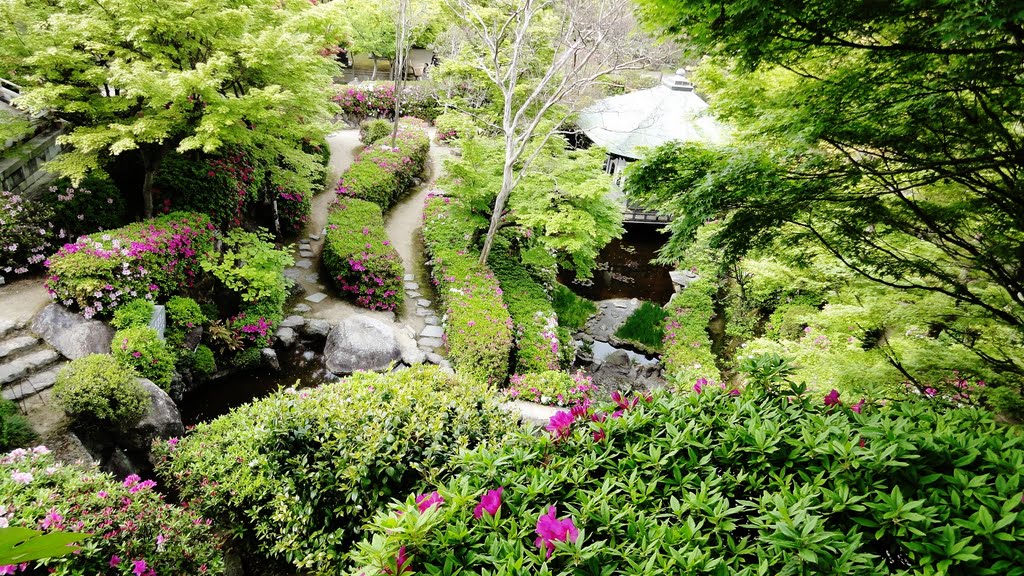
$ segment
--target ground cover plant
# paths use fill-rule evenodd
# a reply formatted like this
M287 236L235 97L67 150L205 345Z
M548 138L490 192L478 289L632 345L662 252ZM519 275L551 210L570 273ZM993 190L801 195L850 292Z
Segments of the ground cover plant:
M465 221L453 216L450 211L452 199L432 192L425 201L423 233L425 247L430 259L432 281L437 289L446 316L444 341L452 364L458 372L495 384L504 382L509 372L509 358L513 343L513 321L502 298L503 293L492 271L480 263L472 245L472 227Z
M355 160L342 177L336 191L339 197L352 197L373 202L386 210L411 189L415 181L423 172L428 156L430 141L425 130L426 126L421 120L404 117L400 120L394 148L389 137L383 137L368 145L356 156Z
M708 330L710 322L714 315L714 299L718 291L719 269L712 256L712 251L705 241L695 243L679 263L681 267L689 270L699 276L674 296L666 306L665 335L662 347L662 361L667 375L677 382L692 382L702 378L712 382L722 381L722 376L717 365L717 359L711 348L712 344Z
M657 352L661 349L665 336L665 321L669 314L662 307L648 301L643 301L640 305L615 332L616 337L639 345L645 349Z
M214 516L239 535L254 542L261 553L288 561L297 567L317 573L336 573L347 545L360 534L364 520L380 505L416 489L428 478L447 477L450 461L461 450L504 438L517 424L501 409L491 389L469 379L447 375L435 367L419 367L392 374L359 373L340 382L308 390L278 392L213 421L198 425L184 440L161 447L158 472L176 488L192 510Z
M744 393L698 383L693 393L655 392L652 397L614 397L612 403L560 412L551 421L543 438L524 434L496 449L479 449L465 454L455 477L412 493L372 519L368 536L354 548L351 574L444 573L455 565L468 572L569 575L613 574L899 574L922 573L1023 574L1024 484L1018 469L1024 462L1024 434L1000 424L988 413L974 409L948 410L925 401L901 403L882 409L861 405L845 407L839 398L779 396L753 385Z
M509 386L502 391L506 397L513 400L519 399L546 405L568 407L590 403L591 394L598 389L593 385L591 377L578 370L574 374L559 370L540 371L526 374L513 374L510 379Z
M576 295L572 290L560 283L556 283L551 291L552 305L558 318L559 325L574 331L583 328L588 319L597 313L597 306L593 301Z
M142 480L133 474L120 481L111 475L57 462L44 445L29 449L19 449L0 456L0 520L3 526L31 528L50 533L60 531L92 534L81 542L81 551L60 557L40 560L28 567L28 574L46 573L67 576L93 574L133 576L164 574L221 574L224 568L221 550L222 541L209 522L194 511L165 503L153 480ZM0 567L5 575L21 572L21 567Z
M340 198L330 209L325 242L321 257L324 268L329 272L336 287L346 296L353 298L357 304L372 310L398 310L404 298L403 283L404 270L398 253L388 240L380 207L374 203L352 198Z

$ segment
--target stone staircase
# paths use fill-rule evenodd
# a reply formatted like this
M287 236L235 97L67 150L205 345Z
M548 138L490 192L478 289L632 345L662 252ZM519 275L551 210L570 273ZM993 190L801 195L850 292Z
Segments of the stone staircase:
M20 402L53 387L58 372L66 363L66 359L58 352L28 330L25 323L0 320L0 394L4 399Z

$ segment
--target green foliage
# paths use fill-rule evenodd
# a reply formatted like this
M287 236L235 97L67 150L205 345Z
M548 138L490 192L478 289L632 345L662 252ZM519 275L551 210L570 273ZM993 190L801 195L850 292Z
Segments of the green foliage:
M465 114L452 111L446 111L434 120L434 124L437 130L436 135L437 141L441 143L450 143L461 138L471 138L477 135L479 131L472 118Z
M578 296L571 289L557 282L552 291L552 305L558 317L559 325L570 330L578 330L582 328L590 317L597 313L597 305L588 299Z
M89 534L81 543L81 550L73 554L61 555L55 554L34 563L27 574L45 573L66 576L109 574L133 575L136 561L144 561L147 569L157 574L221 574L224 568L221 550L223 537L192 509L166 503L152 480L142 481L134 474L122 480L89 468L57 462L44 446L28 451L0 456L0 501L4 502L5 524L20 529L42 529L46 542L61 539L67 542ZM121 560L115 569L111 562L115 557Z
M360 123L360 141L365 145L371 145L390 135L393 130L393 123L387 120L379 119L367 120Z
M121 329L142 326L148 326L153 315L154 305L152 301L144 298L136 298L117 308L110 323L114 328Z
M160 339L156 331L148 326L138 326L120 330L115 333L111 346L113 358L128 369L133 369L163 389L168 391L174 372L175 356L164 341Z
M382 139L364 149L342 177L336 194L374 202L385 211L412 188L415 179L421 175L427 162L430 142L425 130L426 126L421 120L403 117L399 122L399 129L396 136L395 147L391 147L389 138Z
M430 257L431 273L445 310L445 339L449 358L458 372L494 384L503 382L508 375L513 323L502 297L502 291L489 268L480 264L473 245L473 229L451 209L453 201L449 198L431 193L426 199L423 233L426 250Z
M166 304L166 311L167 321L165 331L165 338L169 349L176 355L183 358L193 351L182 349L186 335L197 327L201 328L208 320L198 303L191 298L179 296L169 298Z
M644 300L640 305L617 330L614 335L618 338L638 344L645 348L655 351L659 351L665 338L665 322L669 315L662 307Z
M118 229L95 234L66 245L49 258L47 287L54 299L68 306L77 305L86 317L112 314L117 307L134 298L150 299L182 292L193 286L200 270L196 256L210 250L213 244L213 227L206 215L178 212L132 224Z
M36 201L49 205L54 211L52 223L58 239L76 239L81 235L101 230L115 229L127 223L125 197L109 177L101 171L93 171L76 186L67 178L59 178L50 185Z
M718 291L719 269L713 252L707 243L707 235L715 229L709 226L704 233L687 251L679 266L695 273L698 277L679 293L675 294L666 306L665 335L662 358L667 374L677 384L685 387L701 378L711 382L718 382L723 379L716 365L717 358L711 351L711 340L708 332L709 324L714 315L714 299Z
M217 369L215 358L211 349L205 345L200 345L191 356L191 368L201 375L208 376L214 374Z
M255 198L263 184L261 167L253 165L251 156L243 151L234 151L215 156L171 153L163 161L153 185L159 190L155 201L163 199L170 208L209 215L213 223L223 229L241 225L247 207Z
M558 370L548 370L521 375L516 373L511 377L509 386L503 391L507 398L524 400L546 405L569 407L582 404L589 401L592 393L596 388L592 383L592 379L581 371L572 374Z
M422 513L411 497L374 517L366 537L353 552L354 573L376 576L394 570L395 557L403 546L409 571L433 575L453 565L468 573L542 573L555 575L642 574L650 576L688 574L840 574L863 575L921 573L1020 574L1024 556L1020 542L1024 521L1024 482L1018 470L1024 462L1022 431L999 426L988 413L972 409L941 411L924 402L901 403L884 410L864 409L864 413L748 393L739 398L711 388L700 394L658 393L612 419L575 418L558 440L524 434L494 450L478 449L465 455L458 475L435 485L444 502ZM556 541L548 560L535 541L538 518L552 506L579 529L575 541ZM474 511L485 491L503 488L499 513L474 518ZM601 407L606 415L622 404Z
M1008 417L1019 423L1024 422L1024 400L1019 390L1014 390L1009 387L1002 387L990 390L986 398L989 406L997 413Z
M511 417L500 408L491 388L443 373L435 367L418 367L392 374L359 373L340 382L298 392L280 392L242 407L216 420L197 426L190 436L173 448L159 448L163 459L157 471L178 489L191 508L215 516L244 536L255 540L263 554L285 559L305 571L324 574L338 571L345 546L359 535L362 524L378 506L416 490L426 478L445 478L451 461L459 451L502 438L517 426Z
M222 239L224 249L219 253L207 252L199 264L203 270L210 273L216 278L229 290L236 293L245 303L253 303L265 300L276 300L286 293L286 280L283 275L284 268L291 265L294 261L288 253L275 247L271 236L265 231L249 232L236 228L229 231Z
M47 533L38 530L16 527L2 527L0 531L0 566L12 566L42 559L62 556L80 551L81 547L73 544L89 537L90 534L55 531Z
M353 297L359 305L374 310L398 310L402 303L404 294L403 287L404 270L399 255L388 239L381 210L376 204L356 199L341 198L331 208L328 217L327 233L321 257L324 268L330 273L333 281L342 293Z
M15 448L27 446L36 439L36 434L26 418L22 416L16 403L5 399L0 399L0 451L7 451Z
M72 361L59 372L54 387L54 395L58 404L77 425L99 428L125 429L136 423L149 407L150 401L148 394L139 382L135 370L109 355L92 354Z

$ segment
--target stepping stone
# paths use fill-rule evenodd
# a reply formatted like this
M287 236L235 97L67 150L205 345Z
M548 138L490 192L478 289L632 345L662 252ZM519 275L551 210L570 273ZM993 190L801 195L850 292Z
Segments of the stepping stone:
M443 341L439 338L420 338L418 343L421 348L434 349L443 347Z
M287 278L289 278L297 281L302 277L303 271L298 268L293 267L285 270L283 274Z
M35 394L36 392L32 385L27 380L16 385L4 388L2 392L2 397L6 400L16 402L28 396Z
M24 322L16 322L8 320L0 320L0 338L4 338L10 333L20 329L24 328Z
M32 336L19 336L6 341L0 342L0 358L3 358L7 356L34 346L38 341L38 339Z
M426 356L427 361L432 364L437 365L441 363L444 359L439 354L433 353L428 353Z
M318 292L311 295L306 296L305 299L314 303L319 303L328 297L324 292Z
M311 251L307 249L305 249L300 251L299 253L302 258L312 258L316 255Z
M435 326L439 325L439 319L435 316L429 316L425 318L425 324Z
M295 265L300 268L307 269L307 270L311 268L312 267L312 263L310 260L306 259L302 259L298 261L297 261Z
M294 307L294 311L301 314L311 311L311 308L308 304L300 303Z
M297 315L293 315L286 318L280 323L279 327L284 328L292 328L301 326L305 324L305 319L301 316Z
M431 306L431 303L429 299L422 299L422 298L417 300L417 305L420 307L427 308Z
M422 296L423 295L419 292L411 290L407 290L407 295L411 298L418 298Z
M443 330L440 326L434 325L428 325L421 331L420 336L423 338L441 338L444 334Z
M321 237L320 234L311 234L309 237L310 241L319 241Z
M419 285L415 282L410 282L408 281L404 283L404 285L405 289L410 290L417 290L419 289Z
M318 274L314 273L312 274L308 274L305 278L307 282L312 283L316 283L320 280Z
M34 388L37 392L41 392L54 384L58 374L62 368L67 364L63 363L45 371L37 373L29 377L28 381Z
M34 369L48 364L56 360L61 356L54 349L43 349L17 359L7 364L0 365L0 385L9 383L25 376Z
M311 248L311 244L307 242L303 242L299 244L299 249L302 250L310 250Z
M435 313L431 309L427 308L418 308L415 313L418 317L425 317L433 315Z
M403 278L404 282L411 282L415 280L415 278L413 274L405 274Z

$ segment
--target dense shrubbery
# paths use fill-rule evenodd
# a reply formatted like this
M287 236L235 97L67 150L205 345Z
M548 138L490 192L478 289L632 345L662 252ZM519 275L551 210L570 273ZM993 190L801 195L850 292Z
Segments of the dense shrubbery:
M47 573L61 576L90 575L221 574L223 570L220 538L205 520L192 511L164 503L162 495L154 490L155 482L132 475L121 482L109 475L56 462L45 447L40 446L30 450L17 450L0 457L0 520L4 526L29 528L46 532L65 531L90 533L80 552L36 562L28 573L35 574ZM0 573L15 574L0 567Z
M588 319L597 313L597 306L592 301L577 295L569 288L559 283L555 283L552 293L552 305L557 315L560 325L570 330L578 330L583 328Z
M547 405L564 406L572 406L587 403L592 393L597 388L592 384L592 379L581 371L572 374L562 371L550 370L522 375L516 373L511 377L509 387L504 390L505 395L511 399L520 399Z
M656 352L660 350L665 339L665 321L668 314L662 307L644 300L640 305L615 332L615 336L623 340L629 341L642 347Z
M503 298L515 327L516 362L513 371L521 374L560 369L562 344L560 340L557 319L550 301L542 286L536 282L524 266L505 238L498 237L487 262L500 283Z
M352 296L358 305L374 310L398 310L403 300L403 267L397 251L391 246L384 228L384 222L380 207L373 203L352 198L340 198L331 208L328 218L328 228L322 253L322 262L335 284L344 294Z
M35 440L36 434L25 417L20 414L17 404L11 401L0 398L0 451L6 451L14 448L27 446Z
M509 356L512 346L512 320L502 299L502 291L492 271L477 263L477 256L471 246L471 228L468 223L452 217L448 209L451 199L431 193L426 200L423 233L426 249L430 257L432 278L445 309L445 339L449 358L459 372L495 384L504 382L509 372Z
M923 402L900 403L884 410L865 408L861 414L837 405L758 395L752 390L738 397L711 386L699 394L659 394L649 399L620 398L602 411L562 412L550 423L551 439L524 435L494 451L479 449L466 455L459 474L436 487L437 495L425 506L409 497L394 512L378 514L371 524L372 539L364 540L355 551L356 572L371 576L396 572L398 557L406 571L427 574L444 573L448 565L470 572L542 573L562 576L602 574L859 574L1020 574L1024 565L1024 481L1018 471L1024 463L1024 435L995 423L991 415L974 409L941 411Z
M152 299L158 295L167 295L182 291L193 285L199 271L196 265L199 255L211 249L213 244L214 228L205 214L173 213L164 216L82 238L72 244L66 244L48 260L47 289L54 299L68 306L77 305L86 316L109 315L126 301L136 298Z
M124 197L113 182L106 174L94 171L77 186L72 185L71 181L66 178L57 179L35 202L44 204L53 210L52 224L58 241L72 240L83 234L120 227L126 223L126 209Z
M180 296L174 296L166 301L166 310L167 320L165 334L168 347L176 354L188 353L192 350L182 350L186 335L197 328L201 328L208 320L198 303L191 298Z
M434 123L437 130L436 135L437 141L441 143L449 143L463 137L467 137L475 135L477 131L473 119L466 115L452 111L447 111L435 118Z
M137 298L127 302L116 309L110 322L112 326L118 329L123 329L140 326L147 326L152 318L155 305L152 301L144 298Z
M54 231L51 224L53 216L53 209L41 204L27 201L21 196L0 190L0 275L18 275L27 273L34 267L44 261L52 245Z
M241 225L247 205L256 195L262 183L261 172L257 170L249 156L241 151L235 151L221 156L196 158L191 155L171 154L162 163L154 183L166 209L184 210L209 215L212 221L221 228Z
M714 313L714 299L718 290L718 271L706 241L695 244L688 252L683 266L698 274L698 278L674 296L666 306L665 333L662 349L666 375L678 382L692 382L702 378L715 383L723 378L716 364L716 358L712 351L708 327Z
M354 125L368 119L394 119L395 104L394 83L378 83L355 86L344 86L340 92L334 99L338 104L346 121ZM428 121L434 120L441 111L434 86L421 81L405 85L402 95L402 115L415 117Z
M375 120L367 120L361 123L359 131L360 137L360 141L365 145L370 145L375 143L392 133L393 129L393 123L387 120L377 119Z
M449 463L461 449L504 437L516 425L492 397L491 390L469 380L449 376L434 367L421 367L386 375L360 373L338 383L298 392L279 392L194 429L191 435L176 445L161 448L163 459L157 470L174 485L191 508L219 518L246 537L255 540L262 551L318 573L336 573L345 547L359 532L364 521L380 505L416 489L426 477L445 477Z
M338 195L342 197L352 197L377 203L384 211L388 209L412 187L416 178L424 171L428 157L430 142L423 122L414 118L403 117L400 121L395 148L391 147L389 139L382 140L363 149L354 162L342 177L337 190Z
M137 374L131 367L124 365L108 355L95 354L74 360L59 372L54 387L54 396L65 413L78 425L90 428L101 428L124 429L136 423L149 407L149 397L137 378Z
M175 357L164 341L160 339L156 331L148 326L135 326L118 331L114 336L111 345L112 356L120 363L125 366L133 368L142 376L150 380L166 391L169 387L174 373Z

